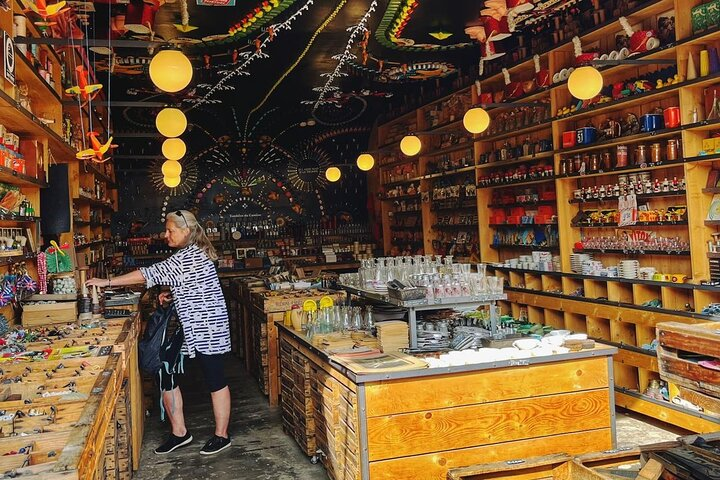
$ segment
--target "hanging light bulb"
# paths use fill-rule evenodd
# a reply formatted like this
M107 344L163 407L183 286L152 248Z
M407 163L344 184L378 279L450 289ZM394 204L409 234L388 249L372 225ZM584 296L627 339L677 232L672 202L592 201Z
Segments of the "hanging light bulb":
M601 92L603 85L603 76L594 66L584 66L576 69L571 73L568 79L568 88L572 96L581 100L588 100L594 98Z
M170 188L174 188L178 186L181 182L181 178L178 176L176 177L172 177L164 176L163 181L164 185Z
M169 160L179 160L185 155L187 150L185 142L179 138L167 138L162 145L162 152L165 157Z
M420 138L414 135L407 135L400 141L400 148L403 154L407 156L414 156L418 154L422 148L422 144Z
M337 167L330 167L326 170L325 175L327 180L331 182L337 182L341 177L341 170Z
M372 155L367 153L364 153L359 155L356 162L359 169L363 171L368 171L372 169L375 163L375 159Z
M170 178L179 177L182 172L182 165L178 161L172 160L166 160L162 165L161 170L165 178Z
M156 118L156 127L161 134L166 137L178 137L187 129L187 119L184 113L180 109L174 108L163 108L158 114Z
M484 108L476 107L477 108L472 108L466 112L463 118L463 124L466 130L471 133L476 134L482 133L489 127L490 121L490 116Z
M167 49L159 51L152 59L149 66L149 72L151 80L156 87L163 91L173 93L185 89L192 79L193 73L193 68L191 62L180 50Z

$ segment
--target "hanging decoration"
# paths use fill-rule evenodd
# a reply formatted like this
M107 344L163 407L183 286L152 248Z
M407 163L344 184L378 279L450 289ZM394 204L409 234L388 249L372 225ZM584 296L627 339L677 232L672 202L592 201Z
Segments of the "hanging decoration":
M104 156L111 149L117 148L118 145L112 144L113 137L109 137L108 141L104 145L98 140L99 132L91 131L86 135L90 138L91 148L80 151L76 154L76 158L83 160L91 160L97 163L103 163L110 159Z
M348 60L353 60L357 58L352 52L355 41L358 36L362 35L363 39L361 43L361 47L363 55L367 55L367 48L369 36L369 31L367 25L369 20L377 6L377 0L372 0L367 10L360 20L357 24L347 29L350 34L347 42L345 48L342 53L333 56L332 59L337 61L336 67L332 72L320 74L324 77L328 77L324 86L314 90L319 91L318 99L313 106L313 110L317 110L318 106L326 102L326 97L329 93L338 89L334 84L337 78L348 75L342 70Z
M193 70L191 62L180 50L169 49L159 51L152 59L149 66L149 75L154 85L159 89L165 92L174 93L186 88L192 79L193 75Z
M45 0L36 0L33 2L32 0L29 2L29 9L24 10L26 13L32 11L41 17L43 21L41 22L34 22L35 25L48 27L55 24L55 22L48 22L48 20L57 16L69 10L69 7L66 7L66 1L61 1L48 6Z
M268 30L272 30L272 36L268 31L262 34L255 40L261 40L255 43L255 50L252 52L246 51L238 54L244 58L244 61L238 64L224 76L206 93L201 97L195 100L189 110L190 110L204 103L209 103L209 98L216 92L220 90L227 81L239 75L249 75L246 69L251 63L258 59L269 57L261 51L269 43L282 31L290 31L294 22L313 5L314 0L307 0L305 4L301 7L286 20L280 23L271 25Z
M248 13L238 22L231 27L228 32L231 37L242 37L254 28L258 28L262 25L254 25L257 23L264 23L261 19L265 18L265 22L271 19L270 12L274 12L276 16L278 12L273 11L280 8L281 4L280 0L265 0L259 5L255 7L252 11ZM288 2L288 6L293 2Z
M246 124L246 129L252 115L261 108L277 88L284 80L297 66L308 52L319 34L331 23L347 2L347 0L341 0L334 9L314 32L303 50L295 61L280 77L273 85L262 100L248 113Z
M187 4L187 0L180 0L181 24L174 24L174 27L179 31L185 33L192 31L197 29L199 27L189 25L189 16Z
M84 66L80 66L76 67L76 71L77 85L76 85L65 90L66 94L79 97L77 98L82 101L82 107L84 107L87 103L95 98L103 87L103 85L98 83L94 84L89 84L89 75Z

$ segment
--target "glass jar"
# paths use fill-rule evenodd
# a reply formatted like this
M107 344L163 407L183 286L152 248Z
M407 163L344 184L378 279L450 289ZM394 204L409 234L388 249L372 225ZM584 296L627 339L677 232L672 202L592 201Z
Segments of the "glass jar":
M659 143L653 143L650 148L650 159L651 163L655 164L659 164L662 162L661 149L661 144Z
M667 143L666 150L666 155L667 161L674 161L678 160L679 156L679 147L677 139L669 139Z
M615 167L618 168L627 167L628 163L628 147L625 145L618 145L616 149L616 163Z
M638 144L635 149L635 165L641 166L647 164L648 158L647 146L643 144Z

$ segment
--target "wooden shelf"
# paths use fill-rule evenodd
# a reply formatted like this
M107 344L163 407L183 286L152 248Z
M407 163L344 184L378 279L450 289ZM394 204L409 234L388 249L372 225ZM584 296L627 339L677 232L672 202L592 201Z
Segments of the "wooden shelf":
M20 60L15 62L16 66L16 73L19 79L27 83L30 92L31 92L36 96L43 97L47 92L59 102L63 101L62 100L58 93L41 77L23 53L19 50L17 45L15 45L15 58ZM30 50L28 47L28 53Z
M479 189L498 188L528 185L542 183L553 182L557 177L553 176L551 177L545 177L540 179L534 180L516 182L496 184L486 186L478 185L475 187Z
M413 183L415 183L420 181L424 178L421 176L419 177L415 177L410 179L394 181L383 184L383 186L387 187L391 187L401 185Z
M0 90L0 124L6 125L16 134L24 138L46 138L56 160L61 161L76 161L75 157L76 153L62 138L31 113L19 105L15 100L8 96L5 92Z
M450 122L446 122L443 124L427 128L421 132L416 133L427 133L432 132L435 134L440 134L443 130L455 128L462 125L462 118Z
M430 152L419 155L422 157L433 157L447 154L467 149L472 150L473 148L473 139L468 136L468 140L454 145Z
M671 197L684 197L687 191L683 190L682 191L672 192L665 192L646 194L639 194L635 196L638 201L656 198ZM568 203L573 204L600 203L618 201L618 197L606 197L603 199L594 199L588 200L574 199L570 199ZM717 190L720 192L720 189Z
M615 249L604 249L606 250L585 248L583 249L573 249L573 253L586 253L609 254L615 254L632 256L641 255L656 255L679 256L690 256L690 250L676 251L670 251L672 252L657 250L653 250L631 251Z
M390 225L390 229L394 231L415 231L422 230L422 225L410 226L406 226Z
M442 224L438 223L432 225L432 229L470 229L479 227L479 223L467 224Z
M88 161L84 161L83 164L86 171L88 170L105 183L108 188L117 188L115 181L97 168L92 162Z
M559 251L559 246L543 246L531 245L509 244L491 244L490 247L494 249L500 250L504 249L515 250L513 249L521 250L544 251L542 250L555 251Z
M529 227L533 227L538 226L536 227L553 226L557 226L557 223L529 223L513 224L504 223L500 224L489 224L488 226L491 228L512 228Z
M92 206L99 207L109 211L114 212L114 207L111 205L101 201L94 199L81 196L73 198L73 202L88 204Z
M95 241L86 243L81 245L75 245L75 249L77 250L81 250L95 247L100 246L105 244L109 244L113 243L112 241L108 240L98 240L100 241Z
M414 210L416 211L392 211L393 216L412 216L421 215L423 211L419 210Z
M659 130L652 132L644 132L632 135L628 135L599 142L596 142L589 145L559 150L558 153L565 155L585 152L597 150L603 150L614 146L639 142L647 142L675 136L681 133L684 127L678 127L676 128Z
M503 204L488 204L487 207L490 208L494 208L498 209L503 208L526 207L532 207L544 205L555 205L557 200L540 200L536 202L519 202Z
M707 120L682 126L683 130L694 132L699 132L715 130L720 130L720 119L716 120L707 121Z
M668 222L638 222L632 225L626 225L621 228L647 227L651 226L662 227L666 227L687 226L689 221L685 220L684 221ZM607 223L603 224L570 224L574 228L617 228L619 224L615 223Z
M576 173L565 175L557 175L558 179L562 180L582 178L587 178L617 174L630 173L668 168L680 166L684 163L691 163L684 160L676 160L678 161L664 162L660 164L652 165L648 165L644 167L640 167L634 165L626 167L613 169L608 171L589 173L584 174Z
M0 213L0 221L10 221L26 223L32 223L40 221L40 217L34 216L21 216L13 214Z
M411 195L404 195L392 197L386 197L381 200L383 201L392 201L401 200L414 199L418 199L420 198L420 194L415 194Z
M430 179L450 177L456 175L464 173L472 172L477 167L473 166L469 166L463 167L457 169L440 172L425 175L421 178L426 179Z
M536 155L530 155L517 158L512 160L506 161L499 161L491 162L483 164L479 164L476 168L480 170L489 168L493 167L514 165L517 164L532 162L553 157L556 152L554 151L549 151L547 152L543 152Z
M3 166L0 166L0 182L2 182L18 186L29 187L45 188L49 185L43 180L28 176Z
M518 136L547 129L551 129L554 118L549 119L539 123L530 125L517 130L509 131L488 136L480 136L475 138L475 142L494 142L508 138Z
M6 256L0 257L0 266L5 266L13 264L18 262L35 259L37 257L37 253L31 252L33 253L22 254L24 255Z
M477 210L477 205L457 205L459 206L446 207L442 207L432 208L432 205L431 208L431 212L444 212L448 211L469 210Z
M707 226L720 226L720 220L705 220L704 223Z

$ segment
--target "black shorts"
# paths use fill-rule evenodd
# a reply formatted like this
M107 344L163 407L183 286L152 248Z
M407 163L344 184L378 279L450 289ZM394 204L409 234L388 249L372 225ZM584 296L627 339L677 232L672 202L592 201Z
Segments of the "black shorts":
M208 355L195 351L195 357L198 361L207 385L211 393L218 391L226 387L227 383L224 376L224 354ZM182 367L176 368L178 363L182 364L183 360L180 352L184 339L181 331L178 331L173 337L168 352L169 357L176 359L174 364L169 366L169 370L174 372L183 371ZM168 374L163 371L161 375L161 391L170 391L177 387L176 378L177 373Z

